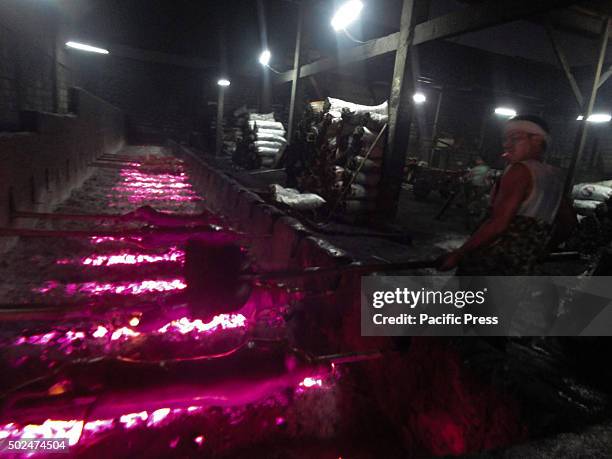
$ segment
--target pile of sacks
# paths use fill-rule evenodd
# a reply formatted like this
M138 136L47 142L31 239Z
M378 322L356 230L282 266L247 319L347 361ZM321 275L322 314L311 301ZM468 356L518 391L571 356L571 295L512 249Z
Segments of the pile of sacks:
M578 184L573 187L572 192L573 205L578 215L579 224L577 230L565 245L566 250L574 250L583 254L594 255L604 246L609 245L612 240L612 221L608 209L612 207L612 180L600 182Z
M330 203L336 203L336 210L349 214L365 214L375 210L379 184L381 177L381 164L387 136L382 136L373 148L371 148L381 130L388 121L388 102L375 106L364 106L333 98L327 98L323 103L317 102L311 104L309 111L303 118L308 121L306 125L302 124L300 129L308 131L300 137L308 139L315 145L312 155L299 180L299 186L301 190L319 194Z
M273 166L281 155L287 143L285 136L286 132L282 122L275 121L274 113L261 114L252 112L249 110L245 109L241 111L233 113L236 117L235 124L241 132L235 132L236 146L233 156L234 162L247 169L256 169L262 167L269 167Z
M577 213L584 216L602 215L608 212L608 203L612 197L612 180L593 183L583 183L575 185L572 190L573 205Z
M273 112L268 114L249 114L248 127L250 132L248 137L261 162L261 166L266 167L270 167L276 163L287 143L285 138L286 132L282 122L275 121Z

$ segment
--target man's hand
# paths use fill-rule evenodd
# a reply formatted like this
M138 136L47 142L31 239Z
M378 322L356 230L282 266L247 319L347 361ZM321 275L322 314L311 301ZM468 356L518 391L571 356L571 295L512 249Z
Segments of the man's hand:
M455 268L458 265L464 254L461 250L457 250L443 255L437 259L437 270L442 271L448 271Z

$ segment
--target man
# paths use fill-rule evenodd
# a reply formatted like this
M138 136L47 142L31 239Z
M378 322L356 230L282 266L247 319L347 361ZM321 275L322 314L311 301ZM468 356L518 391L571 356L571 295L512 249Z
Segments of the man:
M503 140L503 156L509 163L491 198L492 206L490 215L462 247L444 256L440 261L439 270L445 271L458 267L457 275L528 275L532 273L535 264L546 252L549 242L558 243L568 236L576 225L576 217L571 207L563 195L563 177L558 169L542 162L544 154L550 142L549 127L540 117L526 115L512 118L505 126Z
M470 185L478 189L485 188L489 186L488 175L490 168L480 156L474 162L474 166L469 170L467 178L469 179Z

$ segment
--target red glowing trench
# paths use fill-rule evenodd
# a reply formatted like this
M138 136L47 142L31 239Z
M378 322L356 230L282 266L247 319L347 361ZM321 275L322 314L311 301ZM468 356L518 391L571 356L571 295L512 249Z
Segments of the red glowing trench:
M22 424L14 421L0 425L0 440L41 439L67 439L70 446L82 445L95 440L97 436L103 433L126 431L139 428L164 428L185 417L206 416L206 409L212 405L198 404L196 396L192 405L145 408L139 411L123 413L97 419L93 410L94 419L59 419L49 418L39 423ZM330 389L334 383L331 373L305 376L303 371L294 374L288 373L282 377L272 378L242 388L242 394L236 398L237 404L224 402L224 411L229 415L228 420L234 427L241 422L242 412L246 403L261 403L260 408L264 410L272 408L266 399L277 400L275 404L286 410L287 401L279 401L285 398L277 395L289 388L298 396L302 396L307 391L325 391ZM206 441L207 432L193 436L193 441L199 445ZM274 416L274 425L281 426L286 422L283 416ZM175 440L168 443L169 450L177 446ZM164 402L155 401L157 405Z
M177 203L198 202L202 199L196 194L188 180L188 175L178 169L176 173L162 173L146 172L146 168L144 164L139 167L143 170L137 170L125 168L120 171L120 182L112 188L113 193L106 196L114 201L133 203L131 204L141 204L147 202L169 203L173 202ZM112 202L109 205L114 208L118 203Z

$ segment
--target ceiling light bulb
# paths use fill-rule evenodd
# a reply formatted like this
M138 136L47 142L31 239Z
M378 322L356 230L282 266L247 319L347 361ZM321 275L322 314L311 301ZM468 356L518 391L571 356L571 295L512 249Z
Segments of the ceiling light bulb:
M604 113L595 113L590 115L587 119L588 122L595 123L604 123L609 122L612 120L612 116L610 114ZM580 120L582 120L584 116L579 116Z
M422 93L418 92L413 95L413 101L417 104L421 104L425 102L426 100L426 96Z
M70 41L66 43L66 46L71 48L78 49L84 51L97 53L104 54L109 54L108 50L81 43Z
M501 107L497 107L494 111L496 115L510 117L515 117L517 114L516 110L512 109L513 108Z
M271 53L270 51L266 49L261 54L259 58L259 62L264 66L268 66L270 62L271 58Z
M358 18L363 8L363 3L359 0L350 0L346 2L337 10L332 19L331 24L335 31L339 31L344 29Z

